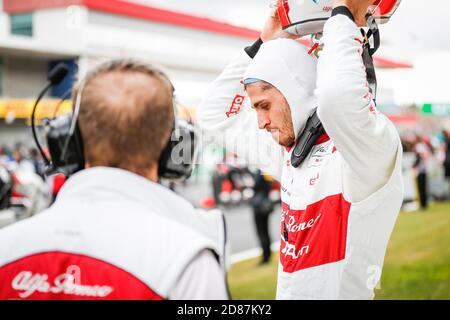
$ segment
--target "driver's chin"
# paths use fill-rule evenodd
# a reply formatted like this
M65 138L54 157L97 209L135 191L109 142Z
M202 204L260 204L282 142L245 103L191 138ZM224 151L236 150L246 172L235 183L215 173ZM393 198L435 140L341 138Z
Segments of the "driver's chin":
M287 148L293 146L295 140L293 139L289 139L289 138L279 142L280 145Z
M277 129L276 131L272 131L270 132L273 139L276 143L280 144L280 133Z
M272 132L272 136L275 141L280 145L283 147L290 147L294 144L295 138L288 136L278 131L273 133Z

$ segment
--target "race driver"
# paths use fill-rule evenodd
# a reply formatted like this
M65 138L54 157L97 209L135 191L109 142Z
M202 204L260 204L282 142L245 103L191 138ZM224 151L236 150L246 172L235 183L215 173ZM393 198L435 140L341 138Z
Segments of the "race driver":
M324 48L318 60L308 54L307 49L292 39L275 39L293 37L281 31L279 19L276 15L270 17L257 42L240 53L213 83L200 107L199 122L204 130L216 132L217 141L280 180L282 185L282 207L280 235L280 259L278 271L277 299L372 299L380 278L387 245L401 206L403 194L401 171L402 150L398 133L389 119L378 111L368 84L362 54L364 40L359 28L366 24L365 15L373 0L335 0L331 17L325 24L323 35ZM292 148L302 135L308 119L316 111L326 133L319 137L303 162L296 169L292 165Z

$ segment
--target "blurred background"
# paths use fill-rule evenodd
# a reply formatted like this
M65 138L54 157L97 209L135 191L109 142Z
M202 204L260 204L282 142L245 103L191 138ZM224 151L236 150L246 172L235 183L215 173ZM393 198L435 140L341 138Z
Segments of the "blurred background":
M219 74L233 56L256 39L271 9L269 0L235 0L219 1L197 0L139 0L133 1L95 0L0 0L0 227L36 214L50 204L64 182L64 177L56 176L44 180L42 160L34 146L29 125L34 99L44 84L49 70L61 61L69 65L70 75L46 97L36 113L39 119L47 118L71 111L71 88L78 74L83 75L89 68L106 59L129 57L144 59L162 66L174 82L180 117L195 123L196 110L209 85ZM391 21L381 27L382 45L375 58L379 85L378 106L398 127L404 147L405 204L389 246L382 282L376 292L378 298L450 299L450 134L450 83L447 79L450 72L450 41L445 22L450 2L445 0L404 0ZM279 184L220 147L210 146L202 150L203 163L196 167L194 174L186 183L166 184L200 208L221 207L227 215L233 265L229 277L234 298L274 299L276 279L277 247L279 228ZM255 196L262 190L270 201L267 228L255 212ZM275 253L269 263L259 263L260 245L267 238L262 229L268 230Z

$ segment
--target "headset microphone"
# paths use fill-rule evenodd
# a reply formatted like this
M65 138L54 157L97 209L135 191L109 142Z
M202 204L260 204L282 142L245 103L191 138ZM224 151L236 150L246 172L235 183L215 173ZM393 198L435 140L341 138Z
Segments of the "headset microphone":
M47 79L49 83L53 86L57 85L65 78L69 71L69 69L66 64L60 63L49 72Z
M51 165L50 161L45 154L41 146L37 136L36 130L35 119L35 115L38 105L50 88L54 86L59 84L65 78L69 71L69 69L66 64L60 63L53 68L49 73L47 78L48 82L41 91L38 97L35 102L32 112L31 119L31 127L34 140L41 155L44 160L47 167Z

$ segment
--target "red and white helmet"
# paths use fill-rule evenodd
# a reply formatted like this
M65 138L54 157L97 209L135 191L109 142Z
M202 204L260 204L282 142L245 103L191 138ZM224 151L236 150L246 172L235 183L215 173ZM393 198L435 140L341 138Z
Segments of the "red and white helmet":
M332 6L332 0L277 0L277 9L283 29L288 32L302 36L319 33L323 31L323 27L327 19L331 16ZM388 22L400 4L402 0L378 0L369 8L378 22L382 24Z

